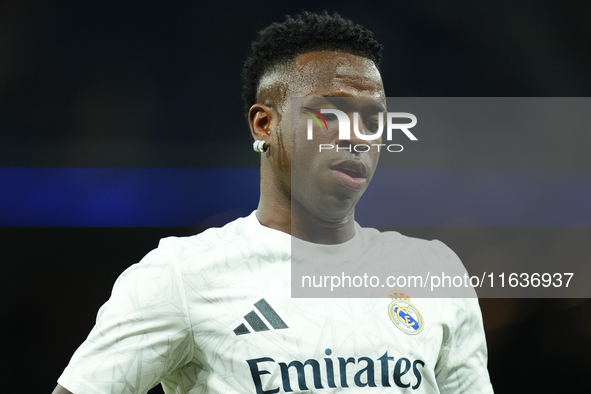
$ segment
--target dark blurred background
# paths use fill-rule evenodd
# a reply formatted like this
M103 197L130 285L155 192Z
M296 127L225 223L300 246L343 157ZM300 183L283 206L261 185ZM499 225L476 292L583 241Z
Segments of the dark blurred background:
M51 1L5 0L0 2L0 166L7 168L183 168L256 167L258 162L250 147L251 139L243 114L240 70L256 32L270 23L301 11L336 11L373 30L377 39L385 45L382 70L387 96L472 97L591 96L591 2L544 1L428 1L379 3L346 1L324 3L301 1L293 5L278 3L189 2ZM107 299L116 277L128 266L136 262L167 235L192 235L206 228L203 222L191 227L96 227L6 225L0 216L2 299L3 379L5 392L49 393L73 352L91 330L98 307ZM491 378L497 393L551 392L579 389L591 367L591 303L586 299L481 299L487 337ZM243 212L225 209L223 200L210 215L227 222ZM399 228L402 233L429 238L438 234L432 228ZM204 176L196 181L204 185L217 180ZM9 194L9 184L0 185L0 194ZM256 195L258 186L254 183L249 195ZM453 239L441 239L453 248ZM495 253L494 245L482 253ZM196 207L206 202L194 201Z

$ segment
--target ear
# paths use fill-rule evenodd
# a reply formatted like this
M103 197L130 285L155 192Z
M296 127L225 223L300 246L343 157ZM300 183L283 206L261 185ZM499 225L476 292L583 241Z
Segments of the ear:
M263 104L254 104L249 111L248 119L252 135L255 140L264 140L267 147L270 145L271 140L270 136L274 131L277 124L278 118L277 112L272 108Z

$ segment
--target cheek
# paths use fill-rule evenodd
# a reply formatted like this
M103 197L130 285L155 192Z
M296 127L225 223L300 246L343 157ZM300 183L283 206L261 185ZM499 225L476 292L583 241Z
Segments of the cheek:
M274 160L279 171L285 175L289 174L291 170L291 159L292 143L290 129L284 127L284 124L281 120L277 125L273 134L275 151L271 152L272 160Z
M380 155L379 151L378 153L376 148L376 151L372 153L372 157L371 155L374 170L377 168L379 160Z

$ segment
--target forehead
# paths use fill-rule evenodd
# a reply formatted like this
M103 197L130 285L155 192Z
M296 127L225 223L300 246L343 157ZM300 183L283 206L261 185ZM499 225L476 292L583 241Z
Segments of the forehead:
M293 74L290 88L292 97L327 96L342 97L384 97L384 91L381 76L375 64L369 59L359 56L345 53L328 51L312 52L301 55L296 58L294 67L290 70Z

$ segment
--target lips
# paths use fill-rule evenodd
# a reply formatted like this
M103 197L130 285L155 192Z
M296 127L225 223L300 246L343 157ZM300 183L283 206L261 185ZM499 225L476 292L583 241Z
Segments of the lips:
M354 178L366 178L367 174L367 168L363 162L359 160L353 160L349 159L347 160L343 160L338 162L328 167L332 170L336 170L344 173Z
M359 160L341 160L328 167L333 173L345 186L355 189L361 188L366 184L367 168L364 163Z

